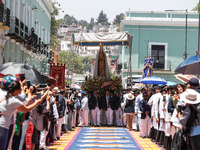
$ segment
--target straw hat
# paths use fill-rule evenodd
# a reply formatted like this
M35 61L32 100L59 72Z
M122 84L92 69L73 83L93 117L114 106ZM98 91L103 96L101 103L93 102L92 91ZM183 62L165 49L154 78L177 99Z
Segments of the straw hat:
M200 103L200 94L194 90L192 89L187 89L183 94L182 98L184 99L182 99L185 103L192 104L196 104Z
M54 90L56 90L59 94L60 91L58 87L54 87L53 91Z
M134 98L133 94L129 93L130 94L126 94L125 96L127 100L133 100Z

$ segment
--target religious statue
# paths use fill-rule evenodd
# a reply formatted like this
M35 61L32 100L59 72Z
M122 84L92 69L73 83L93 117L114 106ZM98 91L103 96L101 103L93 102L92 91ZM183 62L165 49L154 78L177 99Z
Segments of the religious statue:
M107 79L110 75L107 62L106 55L103 49L103 45L104 44L100 43L100 49L97 55L96 60L95 68L94 73L94 77L107 77Z
M143 70L143 78L147 77L151 77L151 76L153 69L152 65L153 63L153 59L147 59L146 58L145 63Z

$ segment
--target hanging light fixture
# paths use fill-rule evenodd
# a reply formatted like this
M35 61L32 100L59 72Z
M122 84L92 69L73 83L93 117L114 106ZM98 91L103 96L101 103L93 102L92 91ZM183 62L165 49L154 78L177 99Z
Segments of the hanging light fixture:
M35 6L33 6L32 10L37 11L37 7Z

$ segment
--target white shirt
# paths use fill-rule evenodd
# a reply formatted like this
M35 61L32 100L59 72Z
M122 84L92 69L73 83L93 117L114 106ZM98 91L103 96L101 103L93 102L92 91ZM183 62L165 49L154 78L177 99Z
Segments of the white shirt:
M88 110L88 100L87 96L84 96L81 101L81 109Z
M159 109L159 105L161 97L162 96L161 93L156 93L154 99L153 106L151 107L154 107L153 110L152 114L154 114L152 115L156 117L154 118L158 118Z
M107 109L109 106L109 96L107 94L106 97Z
M141 117L141 112L139 107L139 103L143 98L143 94L142 93L140 94L136 97L135 104L135 112L138 113L138 117Z
M0 118L0 126L4 128L9 129L9 127L11 123L11 118L14 113L15 113L17 108L23 105L23 103L15 97L11 96L13 97L10 97L0 103L0 111L2 112L2 116ZM4 99L7 93L8 92L2 91L0 88L0 100Z

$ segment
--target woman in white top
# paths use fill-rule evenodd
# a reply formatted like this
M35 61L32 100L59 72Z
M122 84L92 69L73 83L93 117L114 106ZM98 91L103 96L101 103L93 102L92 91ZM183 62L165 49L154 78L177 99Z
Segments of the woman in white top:
M43 97L37 101L36 101L32 104L28 106L23 105L23 103L17 98L16 98L21 92L21 84L17 81L16 81L11 82L7 88L6 86L4 90L0 90L0 115L1 113L0 122L0 146L1 144L0 150L6 150L6 144L8 134L8 130L10 125L12 115L16 112L16 110L26 113L42 102L42 100L46 97ZM31 92L32 88L28 91Z

